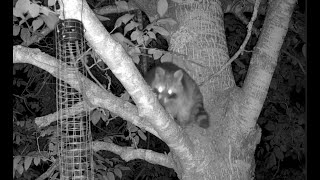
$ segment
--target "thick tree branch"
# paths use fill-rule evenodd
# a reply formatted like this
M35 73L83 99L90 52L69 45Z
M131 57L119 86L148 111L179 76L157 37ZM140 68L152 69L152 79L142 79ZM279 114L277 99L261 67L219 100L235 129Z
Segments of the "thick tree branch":
M79 73L78 75L71 71L62 71L65 73L60 77L58 73L59 66L56 59L44 53L37 49L33 49L27 48L20 46L13 46L13 63L28 63L43 69L51 74L57 78L60 78L67 83L72 87L79 91L80 91L79 82L77 77L80 77L84 83L85 91L87 92L81 92L86 94L90 101L90 103L97 107L105 108L118 115L124 119L128 120L135 125L145 129L159 138L159 135L155 131L150 124L138 115L138 111L136 107L130 103L123 100L115 96L109 92L100 88L100 87ZM55 119L56 115L55 113L47 116L36 119L37 125L47 125Z
M123 147L113 144L114 143L101 142L95 141L97 142L93 142L93 149L94 151L107 150L119 155L123 160L128 161L136 159L142 159L154 164L158 164L169 168L174 168L174 164L171 158L167 155L160 153L155 152L151 150L139 149L134 149L130 147Z
M264 22L263 29L260 36L265 38L260 38L255 48L256 49L252 55L252 60L251 60L246 79L245 80L243 86L244 97L243 101L245 105L242 106L241 115L247 121L241 125L241 129L248 132L255 127L257 120L268 92L268 90L277 62L279 54L281 48L286 34L289 26L291 15L295 6L296 0L286 0L280 1L272 1L269 5L269 9L266 17Z
M45 115L47 116L39 117L35 118L35 122L39 128L42 128L50 125L51 123L56 121L57 119L58 114L62 114L63 119L64 118L71 117L82 112L84 110L84 106L85 108L89 108L90 111L94 109L94 107L91 107L84 101L77 103L73 106L67 109L63 109L59 111L63 111L61 113L59 112L55 112L51 114Z

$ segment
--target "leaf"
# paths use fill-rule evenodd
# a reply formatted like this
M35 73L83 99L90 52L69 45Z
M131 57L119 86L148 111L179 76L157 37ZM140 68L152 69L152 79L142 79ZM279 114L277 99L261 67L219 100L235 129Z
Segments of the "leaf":
M20 30L20 26L16 25L13 25L13 36L17 36L19 34Z
M44 22L41 18L38 18L32 22L33 30L34 31L35 31L40 27L42 26Z
M148 31L147 34L151 39L156 39L156 36L154 32L150 31Z
M122 173L120 169L116 168L114 170L115 175L119 177L121 180L122 176Z
M277 81L274 79L273 78L270 84L270 87L271 89L276 90L277 88Z
M51 126L46 129L42 131L41 130L40 137L43 137L47 135L51 135L54 134L57 129L56 127L52 126Z
M19 21L17 17L16 16L12 16L13 18L13 22L15 22Z
M304 44L302 48L302 52L304 57L306 58L307 53L306 50L307 52L306 48L308 48L306 46L308 45Z
M277 158L282 161L284 157L283 153L280 149L279 147L275 147L274 151Z
M100 117L100 119L101 117L104 122L108 120L109 118L109 112L106 108L105 110L100 110L101 114Z
M20 144L21 140L20 142L20 135L16 135L16 143L19 144Z
M168 4L167 0L158 0L157 5L157 11L161 18L164 14L165 14L168 8Z
M33 159L33 157L28 156L25 158L24 165L24 169L27 171L30 166L31 163Z
M287 108L286 110L286 114L290 117L292 116L292 108Z
M305 123L304 116L306 115L302 114L298 117L298 123L299 125L303 125Z
M130 56L134 56L142 54L141 53L141 52L139 48L140 47L133 46L135 47L129 47L127 52Z
M140 31L136 29L136 30L131 33L130 37L132 41L138 41L138 39L142 39L142 37L143 33Z
M15 6L16 10L23 14L28 12L30 4L30 1L28 0L18 0ZM18 17L20 17L19 15Z
M13 14L14 16L12 17L19 17L23 19L24 19L24 16L22 11L20 10L22 9L14 8L13 9Z
M270 148L269 144L266 143L265 146L268 153Z
M100 112L96 111L94 111L91 116L91 120L94 125L95 125L99 122L100 118Z
M24 42L28 42L30 38L30 33L28 29L26 28L22 28L21 31L20 36L21 38Z
M133 56L132 59L135 64L139 64L140 60L139 56Z
M169 24L171 26L173 26L177 24L177 23L174 19L170 18L163 18L165 19L161 19L157 20L157 24L161 24L159 25L164 24L164 25Z
M59 20L58 16L52 13L49 13L48 17L47 15L40 15L40 16L48 27L49 27L49 29L53 30L55 26Z
M292 74L289 76L288 83L290 87L296 85L296 80L294 75Z
M44 15L48 16L50 12L52 12L50 9L44 6L41 6L40 9L40 13L44 14Z
M142 45L143 41L142 34L143 36L143 33L137 29L131 33L130 37L132 41L136 41L135 40L137 41L139 45Z
M99 160L104 161L104 158L97 153L92 154Z
M127 129L131 132L136 132L138 129L136 126L129 122L127 122Z
M107 167L102 164L97 164L95 167L96 170L100 169L105 171L107 168Z
M274 136L272 135L265 137L265 140L268 141L274 138Z
M275 129L275 128L274 124L273 124L269 122L265 127L268 131L274 131Z
M115 180L114 174L111 172L107 172L107 176L108 180Z
M14 169L17 169L17 166L21 159L21 156L15 156L13 160L13 165Z
M238 59L237 59L234 61L239 67L244 68L245 68L245 65Z
M121 95L121 97L120 98L126 101L128 101L130 97L129 93L126 91Z
M142 38L143 36L143 40L146 44L149 40L151 38L147 35L143 35Z
M239 71L238 74L241 75L246 73L246 69L243 69Z
M112 112L110 112L111 117L114 118L118 116L118 115Z
M134 142L135 146L134 147L138 145L139 144L139 140L140 140L139 136L134 136L134 140L136 140Z
M34 164L37 166L40 162L40 157L34 157Z
M142 140L143 139L145 142L147 138L146 136L141 130L138 130L138 134Z
M159 59L162 55L162 51L155 49L149 49L148 52L148 54L152 54L154 59Z
M120 33L113 33L115 34L111 34L112 38L118 42L123 46L124 46L124 43L128 44L132 46L134 46L134 45L130 40L125 37Z
M130 22L130 23L125 26L124 30L124 34L125 36L127 32L130 31L135 28L139 26L141 24L133 21Z
M274 154L272 153L268 159L267 169L271 168L272 167L275 165L276 165L276 158Z
M96 17L101 21L106 21L110 20L110 18L97 14L96 13Z
M55 5L56 1L57 0L48 0L48 6L52 6Z
M120 166L117 167L123 171L126 170L132 170L128 167Z
M97 178L96 176L94 179L103 180L108 180L107 176L106 178L106 173L103 171L98 170L98 173L96 173Z
M19 174L22 174L24 170L23 165L22 167L22 163L19 163L17 167L17 170Z
M126 14L122 16L117 19L115 24L114 29L116 29L116 28L121 26L122 23L127 24L127 22L129 22L134 16L134 14Z
M164 36L169 36L170 34L167 30L162 27L158 26L153 26L153 30L154 32L158 32L160 34Z
M107 136L103 138L104 143L105 142L112 143L113 142L111 138L110 140L110 137Z
M171 53L166 52L161 58L161 62L172 62L172 60L173 58Z
M107 162L112 168L113 166L113 162L108 159L105 159L106 164Z
M39 16L40 8L41 7L37 4L33 3L29 6L29 12L31 16L31 17L35 18L35 17Z
M125 10L128 11L129 9L128 5L126 1L116 1L115 3L117 7L121 10Z
M286 152L287 150L285 146L283 145L281 145L280 148L282 152Z

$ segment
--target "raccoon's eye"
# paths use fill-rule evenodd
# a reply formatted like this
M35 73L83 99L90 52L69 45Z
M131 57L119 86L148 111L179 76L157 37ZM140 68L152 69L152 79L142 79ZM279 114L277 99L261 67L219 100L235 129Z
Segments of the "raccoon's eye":
M172 94L170 94L169 97L171 99L173 99L177 97L178 96L174 93Z
M155 88L153 90L154 93L159 94L158 90Z
M157 90L160 94L164 89L161 85Z
M173 93L171 89L168 90L169 98L176 98L176 93Z

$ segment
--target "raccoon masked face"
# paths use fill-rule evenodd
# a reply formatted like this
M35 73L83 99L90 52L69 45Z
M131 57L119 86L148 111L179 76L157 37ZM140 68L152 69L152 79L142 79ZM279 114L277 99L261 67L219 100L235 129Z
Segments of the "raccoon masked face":
M161 104L165 106L170 105L175 105L175 101L179 98L179 96L183 91L183 87L181 81L183 75L182 71L179 70L174 73L167 73L160 67L156 69L156 72L154 82L154 90Z

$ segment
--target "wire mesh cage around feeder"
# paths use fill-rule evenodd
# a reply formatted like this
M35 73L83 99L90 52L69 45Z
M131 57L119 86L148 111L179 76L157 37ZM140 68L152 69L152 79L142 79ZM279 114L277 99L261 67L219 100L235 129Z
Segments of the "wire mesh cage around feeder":
M84 69L84 63L83 59L86 46L84 38L84 29L82 24L80 21L72 19L67 19L58 23L55 32L56 42L56 57L59 62L58 74L56 90L57 94L57 109L58 113L57 122L57 133L59 141L59 161L60 179L67 180L84 180L93 179L92 152L92 143L90 127L90 118L89 113L85 106L81 102L84 100L79 91L83 90L84 83L79 83L79 87L78 91L71 87L65 82L62 79L71 75L77 78L78 82L81 82L81 76L86 76Z

